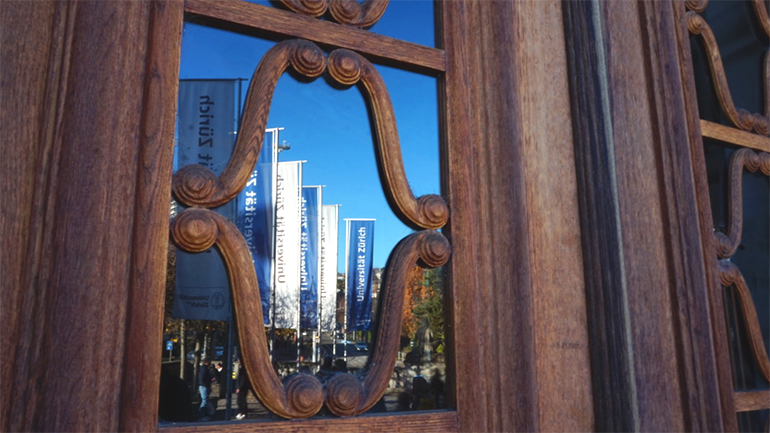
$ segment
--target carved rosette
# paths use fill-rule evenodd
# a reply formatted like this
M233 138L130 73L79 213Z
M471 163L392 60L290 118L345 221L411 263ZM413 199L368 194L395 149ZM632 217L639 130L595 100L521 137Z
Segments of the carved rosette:
M770 135L770 52L766 53L763 71L765 86L765 114L751 113L735 106L728 84L718 45L711 29L703 17L695 13L705 11L708 1L689 0L686 4L691 11L687 13L687 27L691 34L700 36L707 51L707 57L715 91L721 108L730 121L735 127L747 131L752 131L765 136ZM754 7L757 17L766 33L770 38L770 21L762 0L754 0Z
M729 260L738 248L742 235L743 216L742 183L744 169L750 172L755 172L759 171L765 175L770 177L770 153L756 152L747 148L743 148L734 152L730 161L730 175L728 179L728 233L715 232L720 271L721 282L724 287L735 287L741 307L743 322L748 332L751 349L764 378L770 382L770 363L765 348L757 315L756 308L747 285L738 267Z
M284 6L294 12L313 17L321 17L328 10L332 18L339 23L353 26L361 28L367 28L375 24L383 15L388 5L389 0L367 0L362 3L355 0L312 0L279 0Z
M410 271L416 265L435 267L444 265L449 260L451 248L447 239L437 231L448 222L449 212L445 201L437 194L414 198L405 174L393 109L386 87L373 65L359 54L346 50L335 50L326 58L318 46L302 39L280 42L266 54L255 71L246 98L242 123L231 159L219 177L201 165L185 166L174 175L173 191L180 202L191 207L180 212L173 221L171 231L173 240L180 248L193 252L200 252L215 246L221 252L229 277L242 351L242 360L258 398L270 411L284 418L307 418L317 413L325 403L331 412L340 416L358 415L370 409L382 396L387 387L398 352L405 289ZM377 161L385 192L395 213L410 226L421 230L403 239L391 254L383 281L381 312L374 348L366 369L360 375L338 374L329 381L325 390L315 376L298 374L283 383L271 366L264 328L252 325L264 323L257 279L250 252L243 236L230 221L210 209L230 201L245 187L260 152L273 93L279 77L290 67L310 79L325 73L342 85L359 85L372 111L376 139ZM296 0L296 4L317 5L316 1Z

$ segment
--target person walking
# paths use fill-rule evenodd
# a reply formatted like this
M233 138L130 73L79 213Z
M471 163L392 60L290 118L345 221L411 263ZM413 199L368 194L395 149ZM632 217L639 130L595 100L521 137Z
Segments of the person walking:
M209 415L207 407L208 405L208 399L211 389L212 376L210 369L210 360L207 358L203 358L202 366L199 370L197 379L199 391L201 399L199 410L202 422L209 420Z
M248 411L247 396L249 391L251 391L251 384L245 368L241 368L238 375L236 392L237 396L238 413L235 418L239 420L246 418Z

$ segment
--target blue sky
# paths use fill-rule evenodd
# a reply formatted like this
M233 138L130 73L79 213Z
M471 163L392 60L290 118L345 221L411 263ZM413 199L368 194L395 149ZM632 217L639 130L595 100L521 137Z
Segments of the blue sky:
M291 150L281 153L280 161L304 160L304 184L309 185L324 185L324 204L340 204L340 272L344 266L344 218L376 218L374 267L383 267L394 245L412 231L397 219L385 201L375 164L374 147L368 115L363 97L357 87L341 90L332 88L321 78L308 82L299 82L286 73L276 87L267 128L283 127L280 138L290 144ZM431 193L439 194L437 87L435 78L387 67L376 65L390 93L397 122L406 172L415 196ZM205 79L250 78L259 61L274 42L186 23L183 40L180 79ZM433 6L431 1L406 1L392 0L384 16L370 31L434 47ZM244 80L244 95L249 82Z

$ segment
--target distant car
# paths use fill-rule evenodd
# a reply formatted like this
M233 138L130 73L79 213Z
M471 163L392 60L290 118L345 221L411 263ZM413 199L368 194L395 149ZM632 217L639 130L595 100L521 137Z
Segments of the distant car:
M368 344L364 342L356 342L355 345L355 349L358 351L367 352L368 350Z

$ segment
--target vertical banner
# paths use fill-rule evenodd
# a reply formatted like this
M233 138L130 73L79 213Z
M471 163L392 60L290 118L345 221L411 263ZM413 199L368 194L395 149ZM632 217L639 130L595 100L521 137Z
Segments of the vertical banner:
M321 280L319 308L320 331L325 332L334 332L336 323L337 297L338 237L338 225L339 221L338 210L338 205L322 205L321 251Z
M212 170L218 176L227 164L233 151L237 117L236 102L236 80L179 80L178 139L177 155L180 167L192 164L200 164ZM219 251L212 249L199 253L190 253L177 249L176 262L176 289L172 315L177 318L197 320L228 320L230 298L228 277ZM234 201L214 210L230 219L234 219Z
M320 279L320 233L322 197L322 186L303 186L302 191L302 207L300 257L300 327L304 329L318 327L318 295Z
M374 235L374 219L346 219L347 258L346 269L347 298L348 317L346 331L367 331L371 329L372 315L372 278Z
M301 218L301 176L302 166L300 161L278 162L276 181L275 248L274 301L274 315L275 327L281 329L299 329L299 286Z
M273 250L275 183L274 178L276 170L278 134L279 128L266 129L264 141L254 170L246 186L238 197L238 226L246 241L252 257L258 282L264 321L265 326L270 324L272 291L272 258Z

